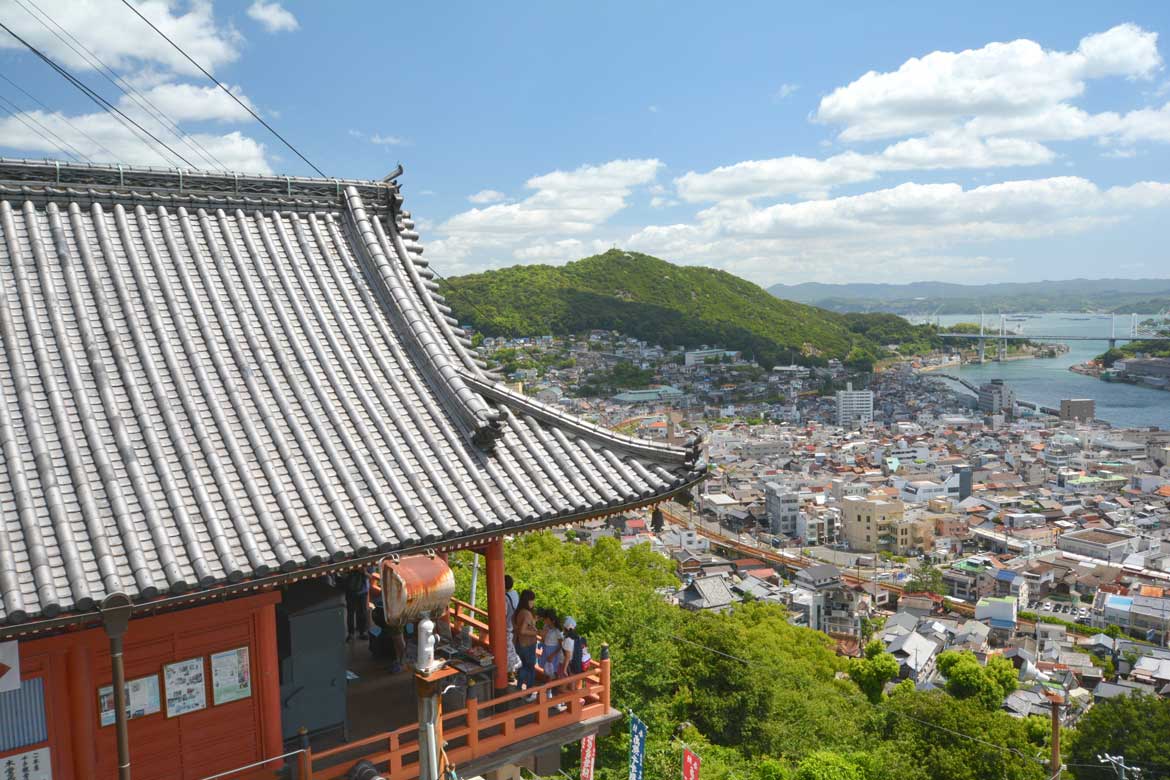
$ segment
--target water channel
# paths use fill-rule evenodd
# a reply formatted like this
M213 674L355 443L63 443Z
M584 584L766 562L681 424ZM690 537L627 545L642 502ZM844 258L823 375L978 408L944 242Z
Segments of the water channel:
M1068 366L1088 360L1107 350L1111 324L1108 316L1077 314L1046 313L1007 323L1009 330L1029 334L1056 336L1102 336L1102 341L1069 341L1069 352L1052 359L1040 358L966 365L948 370L977 385L994 378L1001 378L1013 388L1017 398L1057 408L1062 398L1092 398L1096 400L1096 416L1118 427L1158 426L1170 429L1170 392L1121 383L1111 383L1069 371ZM941 316L938 320L943 327L962 322L979 322L979 314ZM1131 318L1118 316L1116 330L1119 335L1128 332ZM987 330L998 332L1000 318L987 316ZM988 341L987 355L995 355L995 342Z

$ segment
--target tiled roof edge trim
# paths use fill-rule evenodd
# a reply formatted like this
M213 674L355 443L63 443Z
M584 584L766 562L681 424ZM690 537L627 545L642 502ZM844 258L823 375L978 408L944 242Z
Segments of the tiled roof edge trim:
M464 381L482 395L544 422L583 437L603 442L612 447L637 456L659 461L692 465L697 464L702 440L696 435L689 440L686 447L655 444L638 438L627 436L587 422L553 408L501 385L465 374Z
M395 250L393 261L386 250L396 248L383 246L356 188L348 186L343 192L351 226L357 235L354 244L368 268L372 269L380 282L379 295L388 313L401 324L401 332L413 336L405 343L419 366L430 378L432 384L452 409L473 432L473 438L478 444L489 446L499 435L501 416L498 410L493 409L463 381L464 374L456 367L437 340L444 337L435 331L434 314L420 310L405 284L411 280L409 274L403 279L392 265L395 260L402 266L412 261Z
M350 186L357 188L364 196L381 200L380 207L386 207L399 188L392 180L402 173L401 166L384 182L334 178L329 179L213 172L166 168L78 163L43 160L24 160L0 158L0 180L14 183L31 182L42 184L97 186L154 190L159 189L190 193L219 193L223 194L323 198L335 203L339 202L343 188Z
M323 576L364 566L391 555L408 555L443 549L466 549L498 538L581 522L596 517L618 514L663 502L680 493L689 490L708 478L706 471L690 473L678 484L655 496L635 499L619 505L599 509L593 508L485 530L481 532L456 539L431 541L325 563L313 564L284 572L273 573L239 582L219 584L209 588L197 588L182 594L169 594L133 603L134 613L148 615L175 605L180 608L221 597L228 598L277 586L285 582ZM0 623L0 641L67 628L99 619L100 610L88 610L48 617L32 617L20 622Z
M22 200L48 203L64 198L81 202L149 206L170 205L174 207L189 205L193 207L216 206L281 208L288 210L303 210L340 209L340 203L335 199L324 200L295 197L268 196L258 197L214 193L124 189L94 185L81 189L75 187L38 184L0 183L0 194L22 196Z

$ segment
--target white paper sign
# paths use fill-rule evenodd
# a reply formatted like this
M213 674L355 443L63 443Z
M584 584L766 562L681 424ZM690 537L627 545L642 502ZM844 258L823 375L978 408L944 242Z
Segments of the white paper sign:
M152 675L126 682L127 718L132 719L160 712L161 708L158 675ZM100 718L101 727L115 724L115 711L112 685L104 686L98 690Z
M12 691L20 688L21 679L19 657L19 641L9 641L0 643L0 692Z
M214 706L250 697L251 693L251 681L248 646L246 646L210 655Z
M166 696L166 713L168 718L200 710L206 708L206 697L204 659L199 657L164 666L164 681Z
M52 780L52 774L50 760L50 750L47 746L38 749L8 756L0 759L0 778L16 778L20 780Z

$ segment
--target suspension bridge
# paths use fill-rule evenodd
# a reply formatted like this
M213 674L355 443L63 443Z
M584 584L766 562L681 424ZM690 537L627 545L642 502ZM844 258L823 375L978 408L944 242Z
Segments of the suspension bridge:
M1106 342L1111 350L1118 342L1135 340L1164 342L1170 340L1170 331L1153 323L1159 319L1139 321L1138 315L1133 314L1128 317L1111 315L1108 333L1096 334L1054 335L1038 333L1026 333L1016 330L1009 330L1007 316L1000 314L998 331L989 328L987 318L981 314L979 333L973 333L939 330L939 336L978 342L979 362L985 362L987 341L996 342L998 349L997 359L1002 360L1006 357L1008 341L1058 342L1079 341Z

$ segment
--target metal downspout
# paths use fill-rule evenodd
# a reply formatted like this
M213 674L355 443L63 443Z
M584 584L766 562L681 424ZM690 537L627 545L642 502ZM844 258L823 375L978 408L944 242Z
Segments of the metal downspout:
M118 592L111 594L104 599L100 607L103 625L110 642L110 651L113 674L114 705L118 760L118 780L131 780L127 709L123 652L123 639L127 629L132 610L132 603L126 594Z

